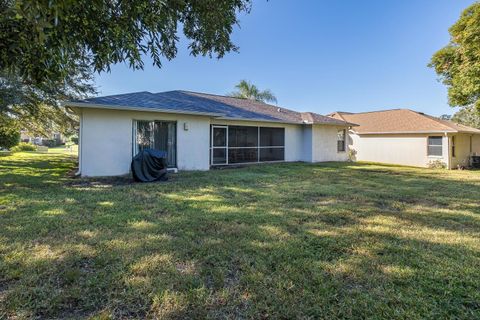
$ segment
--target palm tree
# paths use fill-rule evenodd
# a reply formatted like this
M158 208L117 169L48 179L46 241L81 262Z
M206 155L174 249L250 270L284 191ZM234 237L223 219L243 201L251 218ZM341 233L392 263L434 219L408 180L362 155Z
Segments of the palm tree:
M240 83L235 86L238 90L227 95L236 98L247 99L264 102L272 102L277 103L277 100L274 94L269 90L259 90L258 87L249 82L245 80L241 80Z

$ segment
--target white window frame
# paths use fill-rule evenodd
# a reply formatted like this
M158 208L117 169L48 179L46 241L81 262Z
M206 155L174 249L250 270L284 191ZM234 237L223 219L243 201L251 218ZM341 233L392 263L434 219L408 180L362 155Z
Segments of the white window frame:
M211 128L211 132L210 136L211 140L210 153L210 165L228 165L228 126L226 125L212 125ZM213 133L215 128L220 128L225 129L225 135L226 133L225 140L225 146L214 146L214 135ZM213 161L213 153L214 149L225 149L225 163L218 163L214 164Z
M427 156L433 158L443 158L443 148L444 150L443 144L443 136L435 135L430 135L432 136L427 136ZM431 146L433 147L437 147L441 148L441 155L433 155L429 154L429 149ZM442 143L440 145L431 145L429 144L430 140L431 137L440 138Z

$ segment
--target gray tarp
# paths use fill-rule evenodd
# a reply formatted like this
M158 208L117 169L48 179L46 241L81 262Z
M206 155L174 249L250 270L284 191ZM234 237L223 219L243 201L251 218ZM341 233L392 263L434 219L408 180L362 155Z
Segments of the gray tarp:
M133 159L131 164L131 168L134 180L140 182L150 182L159 180L164 181L168 180L167 175L167 152L150 149L146 149L139 152Z

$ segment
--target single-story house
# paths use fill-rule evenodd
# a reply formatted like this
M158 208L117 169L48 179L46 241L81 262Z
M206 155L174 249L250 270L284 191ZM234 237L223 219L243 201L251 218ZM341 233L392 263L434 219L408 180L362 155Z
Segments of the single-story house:
M293 161L318 162L323 161L348 161L348 147L346 141L346 133L353 124L347 121L310 112L299 112L261 102L216 95L184 91L170 91L160 93L140 92L100 97L68 102L64 104L78 113L80 118L79 147L79 171L82 176L109 176L129 174L132 157L145 148L151 148L167 151L169 167L181 170L207 170L212 167L264 162Z
M470 155L480 155L480 130L407 109L395 109L381 111L357 113L338 112L328 115L337 119L359 124L348 131L348 140L349 148L356 153L356 160L424 167L428 166L435 162L440 162L450 169L469 165Z

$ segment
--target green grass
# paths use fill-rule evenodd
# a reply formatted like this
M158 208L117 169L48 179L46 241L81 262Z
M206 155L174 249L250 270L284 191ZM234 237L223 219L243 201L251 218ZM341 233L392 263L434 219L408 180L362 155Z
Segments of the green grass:
M239 169L179 173L165 183L131 184L123 179L73 179L66 175L74 169L74 159L67 154L18 153L0 158L0 318L239 318L365 318L430 319L453 318L473 319L480 317L480 172L431 170L402 167L348 163L263 165Z

